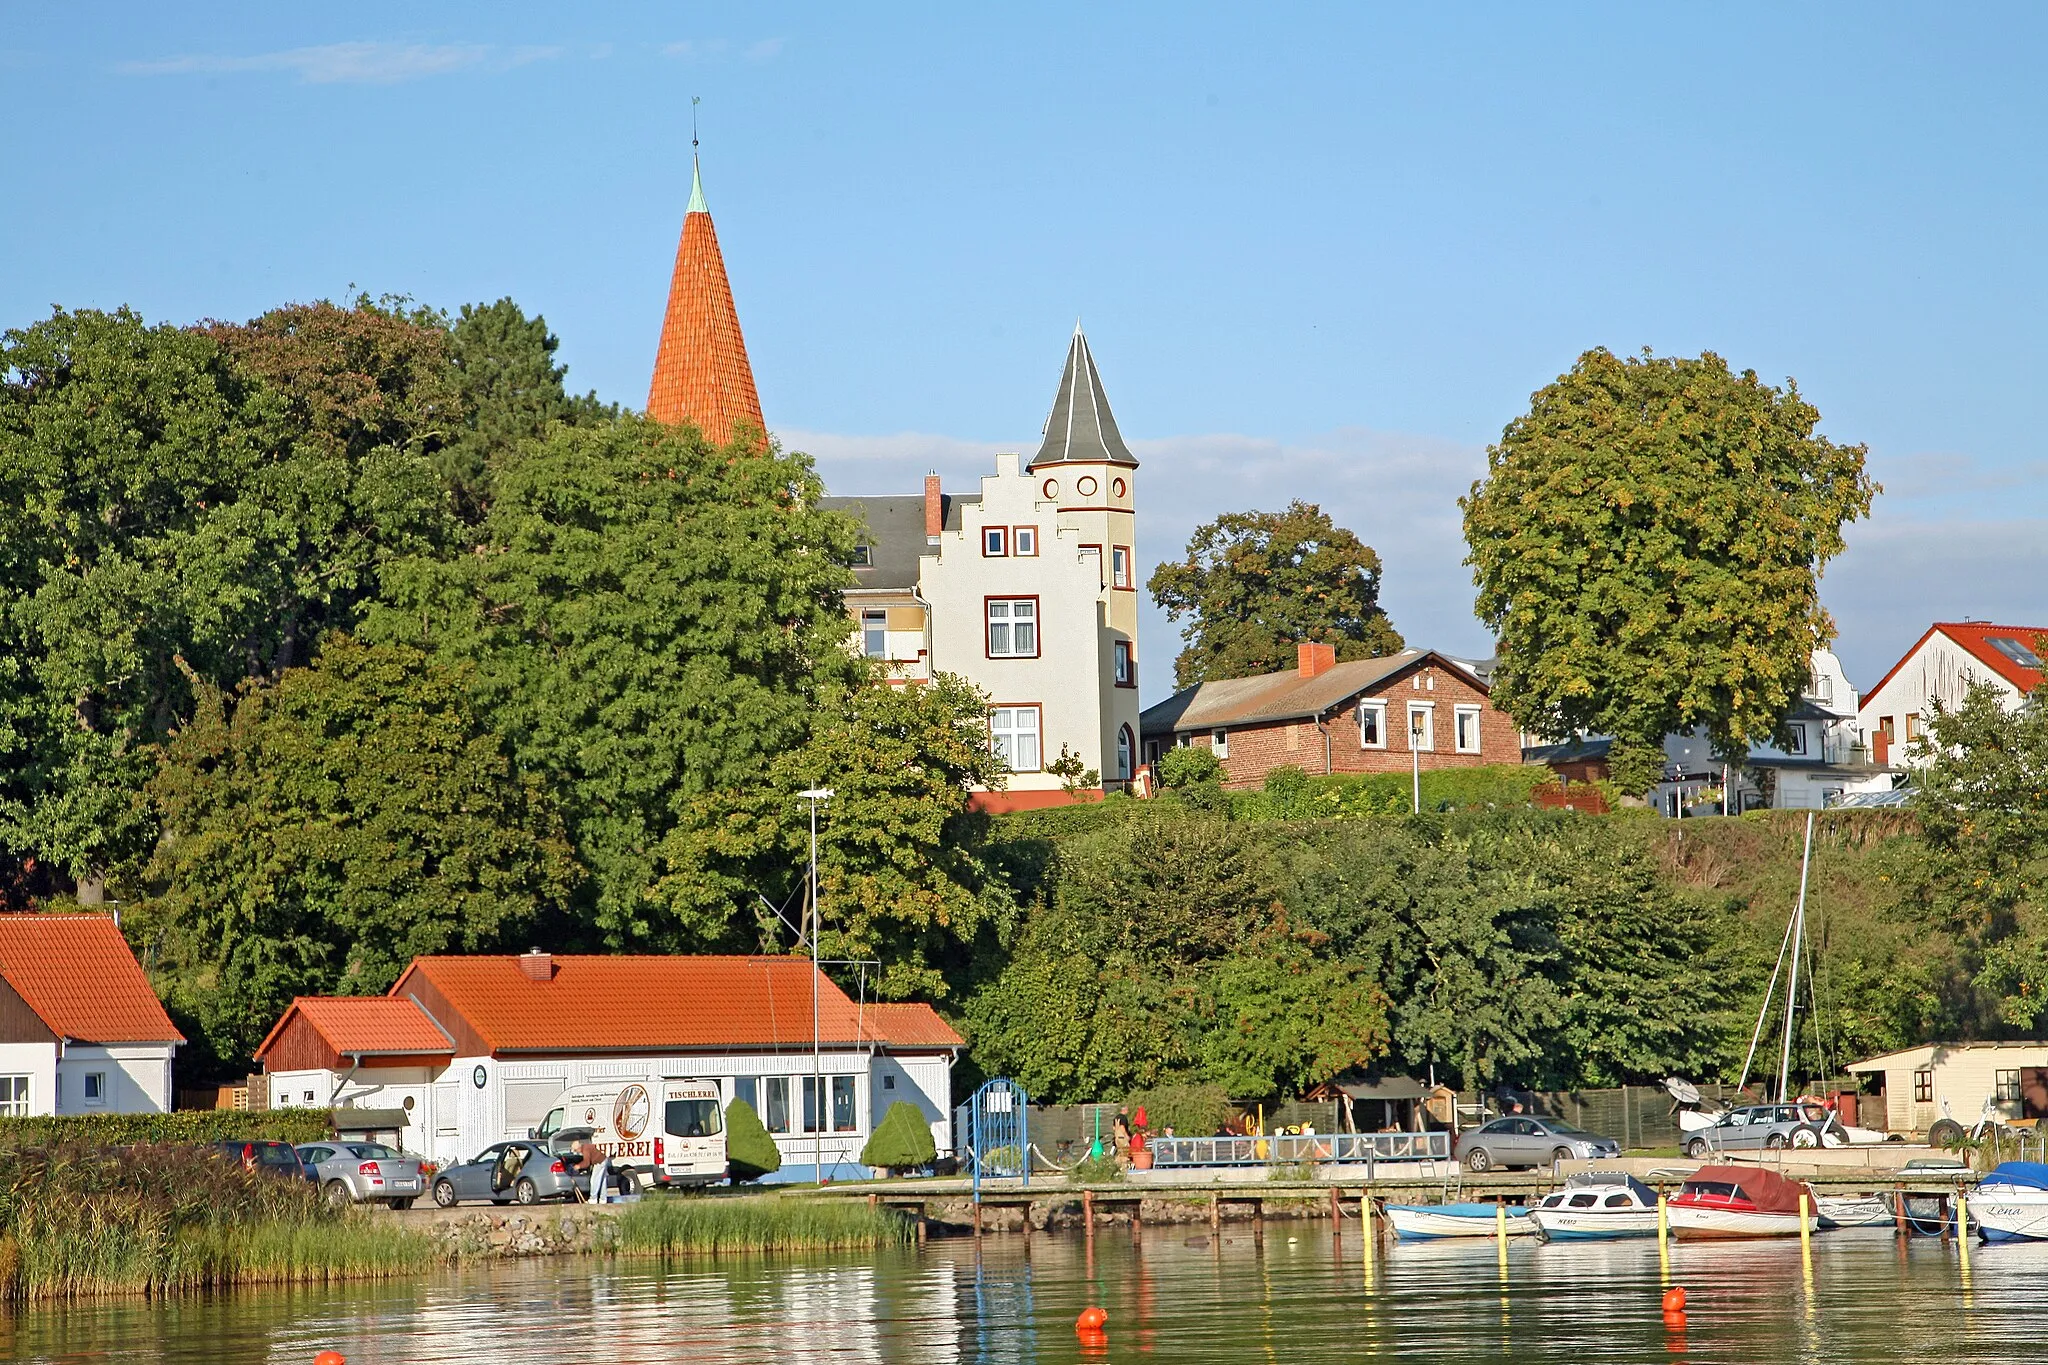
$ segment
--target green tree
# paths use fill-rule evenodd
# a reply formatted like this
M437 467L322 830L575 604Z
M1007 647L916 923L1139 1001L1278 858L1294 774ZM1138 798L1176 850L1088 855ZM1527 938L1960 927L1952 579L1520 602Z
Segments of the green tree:
M930 1127L916 1105L900 1100L891 1104L862 1150L860 1158L863 1165L901 1172L928 1167L936 1160L937 1151Z
M478 521L489 500L492 471L521 444L542 438L554 422L591 426L618 418L618 406L601 404L594 393L572 398L563 386L567 368L553 361L560 342L540 315L529 318L509 296L489 305L464 305L450 328L448 351L455 373L455 386L466 406L466 424L440 453L438 465L463 517Z
M881 962L880 992L889 998L948 996L950 970L968 966L972 949L993 950L1013 917L1007 888L982 855L986 820L969 809L973 788L1001 786L1004 773L989 744L986 697L959 675L938 673L923 687L888 686L871 679L826 682L814 704L805 741L773 759L762 781L695 797L658 852L661 877L650 895L686 944L774 949L788 940L756 896L800 907L809 851L809 804L797 793L822 787L835 793L819 810L819 868L826 956Z
M777 1172L782 1164L778 1145L766 1129L753 1106L743 1099L734 1099L726 1109L727 1150L730 1182L735 1185Z
M554 427L543 440L515 448L497 471L475 553L449 559L421 556L390 572L386 596L363 630L370 639L418 644L446 662L474 662L476 689L495 730L508 737L522 770L541 776L561 801L580 857L595 881L595 929L611 947L700 947L710 927L687 897L653 894L665 838L688 822L694 798L760 785L776 757L806 742L821 685L855 671L841 596L855 539L854 522L816 509L819 486L806 456L709 446L696 432L629 418L592 428Z
M1461 501L1480 617L1500 641L1492 699L1525 729L1555 736L1587 731L1614 736L1614 777L1627 791L1642 792L1663 769L1662 736L1702 726L1720 754L1741 755L1751 741L1784 737L1785 719L1809 672L1811 650L1831 640L1834 626L1818 600L1818 575L1843 546L1842 526L1868 513L1876 488L1864 471L1864 446L1840 446L1816 434L1819 414L1790 383L1782 390L1731 372L1720 356L1621 358L1596 348L1541 392L1488 451L1488 474Z
M1157 604L1175 621L1191 618L1182 633L1187 646L1176 659L1176 686L1184 688L1207 680L1250 676L1295 667L1299 642L1333 643L1340 661L1398 653L1404 643L1378 602L1381 574L1380 558L1352 532L1337 526L1317 505L1296 501L1280 512L1234 512L1196 529L1181 563L1160 563L1147 584Z
M222 687L287 668L324 629L349 625L387 557L441 545L448 520L437 480L403 414L356 432L340 399L317 408L290 382L306 352L326 343L307 333L216 328L213 335L146 323L128 311L62 313L0 339L0 802L0 846L65 868L91 900L107 871L142 855L152 836L141 790L152 764L148 749L192 710L191 677ZM357 409L377 407L387 373L360 373L337 362L322 371L330 389L347 389Z
M136 933L155 944L174 981L172 1002L196 1022L217 1060L244 1060L295 994L381 992L416 954L505 950L560 933L558 915L579 875L553 804L536 778L520 775L469 697L467 676L407 647L369 646L336 636L311 667L289 670L273 683L245 685L232 704L208 689L196 718L171 739L149 788L165 833L145 879L151 895L135 916Z

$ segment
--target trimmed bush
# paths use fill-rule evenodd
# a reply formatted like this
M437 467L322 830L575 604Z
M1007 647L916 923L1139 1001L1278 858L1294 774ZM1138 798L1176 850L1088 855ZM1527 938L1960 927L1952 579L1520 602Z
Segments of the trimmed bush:
M1161 1086L1131 1095L1127 1105L1134 1111L1141 1106L1145 1109L1149 1133L1157 1135L1170 1126L1178 1137L1213 1135L1235 1114L1227 1093L1222 1085L1199 1083Z
M864 1147L860 1158L863 1164L899 1171L929 1167L936 1159L937 1151L928 1123L915 1105L900 1100L892 1104Z
M1179 788L1201 784L1220 784L1223 778L1223 765L1211 748L1204 746L1184 746L1168 749L1160 758L1157 765L1161 786L1168 788Z
M325 1109L292 1108L263 1111L205 1110L129 1114L115 1113L0 1118L0 1145L45 1145L77 1143L89 1146L114 1146L138 1143L201 1144L234 1139L265 1139L297 1144L327 1139L334 1135L330 1112Z
M729 1178L732 1184L755 1180L780 1169L781 1159L779 1148L750 1103L735 1098L726 1110L726 1126Z

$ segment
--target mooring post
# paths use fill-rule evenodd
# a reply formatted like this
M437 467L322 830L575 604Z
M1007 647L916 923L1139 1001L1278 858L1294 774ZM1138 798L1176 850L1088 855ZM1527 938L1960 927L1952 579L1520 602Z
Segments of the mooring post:
M1253 1200L1253 1227L1255 1243L1263 1243L1263 1197L1255 1196Z
M1341 1191L1334 1185L1329 1192L1330 1217L1334 1228L1341 1230Z
M868 1206L872 1209L879 1207L879 1195L871 1193L866 1197Z
M1083 1216L1085 1233L1088 1238L1092 1239L1095 1229L1094 1204L1094 1195L1092 1190L1083 1190Z
M928 1205L926 1201L920 1200L917 1206L916 1223L916 1233L917 1241L920 1246L925 1245L928 1239Z
M1373 1266L1376 1250L1375 1243L1377 1232L1373 1215L1373 1204L1370 1189L1362 1192L1360 1200L1360 1213L1363 1250L1363 1261L1368 1270Z
M982 1206L980 1200L975 1200L972 1205L973 1233L977 1241L981 1238L983 1233L982 1218Z
M1219 1196L1213 1193L1209 1196L1209 1225L1213 1234L1220 1234L1220 1203Z
M1130 1217L1130 1224L1134 1237L1140 1231L1142 1218L1142 1197L1132 1202Z
M1906 1218L1906 1197L1902 1183L1895 1182L1894 1189L1895 1235L1902 1238L1909 1236Z

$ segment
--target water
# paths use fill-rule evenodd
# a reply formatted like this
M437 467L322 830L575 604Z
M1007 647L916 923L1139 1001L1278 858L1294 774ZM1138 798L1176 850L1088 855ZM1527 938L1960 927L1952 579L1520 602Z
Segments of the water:
M438 1275L417 1283L235 1293L155 1305L129 1303L36 1309L0 1323L0 1359L40 1362L134 1362L305 1365L319 1349L341 1349L353 1365L476 1361L611 1365L682 1361L711 1365L781 1362L1028 1362L1084 1359L1245 1362L1402 1358L1465 1361L1876 1361L1926 1353L1952 1363L2038 1360L2048 1333L2048 1243L1973 1248L1967 1273L1953 1247L1857 1231L1815 1239L1809 1285L1797 1241L1675 1245L1671 1278L1691 1293L1685 1327L1671 1328L1659 1312L1663 1283L1655 1242L1510 1245L1504 1276L1494 1244L1400 1244L1385 1248L1368 1278L1355 1231L1334 1245L1326 1224L1278 1224L1256 1245L1247 1229L1211 1243L1200 1229L1106 1230L1090 1250L1080 1237L990 1238L977 1258L972 1242L939 1242L926 1251L774 1262L753 1260L675 1268L561 1258ZM1076 1314L1092 1301L1110 1313L1107 1347L1090 1350L1071 1329Z

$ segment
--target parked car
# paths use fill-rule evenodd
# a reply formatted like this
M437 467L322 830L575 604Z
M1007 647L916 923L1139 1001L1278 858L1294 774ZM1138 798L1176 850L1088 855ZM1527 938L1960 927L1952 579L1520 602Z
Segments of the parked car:
M465 1200L487 1200L494 1203L532 1204L555 1198L573 1200L588 1192L588 1173L576 1168L575 1163L551 1152L540 1141L516 1140L492 1144L472 1160L442 1168L433 1179L432 1192L435 1203L445 1209ZM508 1188L494 1189L498 1182L507 1182Z
M290 1144L274 1140L250 1139L246 1140L223 1140L214 1144L215 1151L225 1159L240 1162L246 1167L279 1176L313 1180L313 1175Z
M1588 1160L1620 1156L1620 1145L1613 1139L1593 1134L1560 1119L1541 1115L1515 1115L1498 1118L1458 1135L1453 1154L1469 1171L1482 1172L1499 1167L1537 1167L1575 1159Z
M1813 1105L1773 1104L1738 1107L1720 1115L1712 1126L1695 1131L1685 1143L1685 1155L1700 1160L1714 1152L1820 1146L1829 1126L1840 1127L1834 1115ZM1844 1131L1841 1143L1831 1141L1826 1145L1844 1145L1848 1137Z
M338 1206L362 1202L381 1202L397 1209L409 1208L425 1190L426 1172L421 1161L376 1143L336 1141L300 1145L296 1150L329 1201Z

